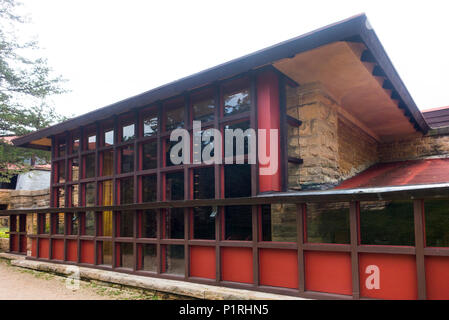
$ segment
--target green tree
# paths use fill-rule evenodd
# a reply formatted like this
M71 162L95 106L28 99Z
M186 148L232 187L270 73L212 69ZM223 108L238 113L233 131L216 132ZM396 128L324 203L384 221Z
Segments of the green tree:
M65 92L62 86L64 80L59 76L54 76L51 69L48 65L47 60L41 57L37 57L39 49L36 41L24 41L17 38L17 27L29 21L17 13L17 6L22 5L14 0L0 0L0 136L23 135L46 127L66 119L62 116L56 113L53 107L49 105L48 100L49 96ZM5 140L0 138L0 182L9 181L12 176L29 169L30 167L26 160L37 158L43 161L48 161L50 154L46 152L14 147Z

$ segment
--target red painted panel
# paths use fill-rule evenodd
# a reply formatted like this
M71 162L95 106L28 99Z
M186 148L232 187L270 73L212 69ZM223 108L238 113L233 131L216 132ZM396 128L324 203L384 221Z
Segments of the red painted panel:
M305 252L305 289L309 291L313 291L348 295L352 294L351 258L349 253L325 252Z
M417 284L416 261L414 256L410 255L376 254L360 254L359 259L360 285L360 293L362 297L376 298L381 299L399 299L406 300L417 299ZM374 286L376 274L378 274L378 289Z
M78 244L76 240L67 240L67 259L68 261L77 262L78 256Z
M64 261L64 240L58 240L54 239L52 242L52 259Z
M262 285L292 288L298 288L298 258L296 250L265 249L261 249L259 252L260 272L260 284Z
M49 240L47 239L40 239L39 242L39 258L44 258L49 259Z
M273 161L274 157L270 153L270 133L269 129L275 129L279 130L280 126L279 86L278 81L278 75L271 71L258 74L257 81L257 96L258 118L258 129L267 129L265 153L270 156L270 161ZM280 139L279 132L278 130L277 149L277 154L278 162L274 174L266 175L259 174L259 184L260 192L273 191L281 191L281 173L279 169L280 159ZM259 164L261 170L270 166L268 165ZM259 145L262 142L258 140Z
M194 277L198 277L212 279L216 279L215 249L214 247L210 247L192 246L190 249L190 276Z
M426 279L427 289L427 298L433 300L449 300L449 257L439 257L429 256L425 258Z
M94 263L95 259L94 252L94 242L92 241L81 241L81 263L95 264Z
M31 255L33 257L37 257L37 241L36 239L32 239Z
M17 246L16 235L12 235L11 233L10 238L10 251L17 251Z
M253 283L253 273L252 248L241 248L225 247L221 249L222 269L222 279L225 281L229 281L245 283Z
M21 235L20 238L20 247L19 249L21 253L27 253L27 237L25 235Z

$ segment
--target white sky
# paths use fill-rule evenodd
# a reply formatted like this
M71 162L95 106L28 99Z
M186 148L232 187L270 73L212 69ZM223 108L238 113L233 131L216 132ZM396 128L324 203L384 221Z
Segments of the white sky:
M223 1L198 1L78 0L20 0L25 4L20 11L27 12L32 20L28 31L36 36L51 67L69 81L66 86L72 92L53 98L58 113L79 115L107 105L183 77L360 13L365 12L384 47L419 108L424 109L449 105L449 78L448 40L449 22L447 18L449 2L436 0L426 1L381 0L329 1L309 0L284 1L280 0L262 1L229 0Z

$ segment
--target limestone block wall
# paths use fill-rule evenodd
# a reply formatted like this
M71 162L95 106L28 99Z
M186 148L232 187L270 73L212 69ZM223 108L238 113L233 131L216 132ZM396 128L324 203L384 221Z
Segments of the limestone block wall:
M49 207L50 205L50 192L48 187L47 189L31 191L21 190L15 190L11 191L10 198L10 209L32 208Z

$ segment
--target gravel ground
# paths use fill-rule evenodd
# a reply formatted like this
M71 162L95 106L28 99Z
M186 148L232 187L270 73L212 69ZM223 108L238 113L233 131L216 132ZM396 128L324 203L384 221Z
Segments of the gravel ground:
M156 297L147 295L138 290L122 289L101 285L91 282L80 281L79 289L75 290L67 288L66 283L66 278L47 273L37 271L14 267L8 264L6 260L0 259L0 300L133 300L156 299Z

